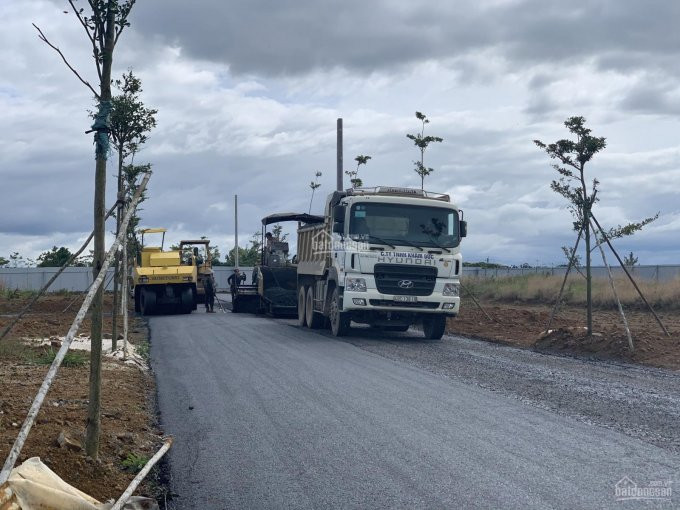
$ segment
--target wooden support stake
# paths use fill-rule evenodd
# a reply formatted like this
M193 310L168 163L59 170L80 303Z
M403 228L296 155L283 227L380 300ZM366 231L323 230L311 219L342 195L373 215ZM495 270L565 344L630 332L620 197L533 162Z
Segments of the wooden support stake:
M12 447L0 473L0 486L7 481L40 409L61 364L96 294L103 282L114 255L118 248L121 238L120 233L105 258L102 266L95 280L79 310L60 348L56 354L48 372L30 408L26 418ZM143 191L147 184L151 174L147 173L134 196L124 222L125 227L122 231L126 232L128 223L133 211L139 202Z
M610 285L615 299L617 303L618 309L623 322L627 337L629 348L632 353L634 351L634 347L630 329L621 304L614 282L613 276L604 251L601 242L597 242L596 244L600 251L604 264L607 269ZM594 231L596 230L592 220L590 223Z
M137 475L130 484L125 491L116 502L110 510L122 510L123 507L139 485L148 474L152 468L169 449L172 445L174 438L170 437L166 439L164 444L158 452L149 460L141 471Z
M605 232L595 217L591 214L592 221L594 221L607 244L617 259L621 267L631 282L643 301L647 306L662 329L667 337L671 336L669 332L656 313L648 302L639 288L637 284L614 248Z
M2 340L45 292L54 282L57 278L84 250L90 243L94 235L94 231L92 231L89 236L77 252L76 252L69 258L40 290L33 297L19 313L3 330L0 334L0 340ZM118 204L114 204L114 206L110 209L106 215L105 220L111 215Z
M476 305L491 322L496 322L484 309L470 290L461 282L460 284L461 286L468 294L473 300L473 301Z

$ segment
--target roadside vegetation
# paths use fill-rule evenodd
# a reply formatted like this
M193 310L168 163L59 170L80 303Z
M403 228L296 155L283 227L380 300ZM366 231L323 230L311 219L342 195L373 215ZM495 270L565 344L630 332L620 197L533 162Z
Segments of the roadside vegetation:
M464 279L465 286L479 299L501 302L555 304L563 275L532 274L528 275L505 277L473 277ZM674 310L680 309L680 278L668 281L639 280L638 284L647 299L655 309ZM585 279L578 274L568 277L562 300L567 305L585 306L587 300ZM592 302L595 307L608 309L617 307L607 278L592 278ZM644 305L629 280L624 277L616 277L615 282L622 305L628 308L643 309Z

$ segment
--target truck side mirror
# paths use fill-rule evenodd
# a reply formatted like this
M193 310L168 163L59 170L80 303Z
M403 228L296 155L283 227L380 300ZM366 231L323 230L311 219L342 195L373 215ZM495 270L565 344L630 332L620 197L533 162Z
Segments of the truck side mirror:
M198 256L199 252L198 247L194 247L193 250L193 252L194 256Z
M344 233L345 219L346 207L343 205L337 205L333 207L333 225L332 232L343 235Z
M460 221L460 237L462 238L467 236L467 221Z
M334 222L343 223L344 225L345 217L346 207L343 205L337 205L333 207L333 218Z

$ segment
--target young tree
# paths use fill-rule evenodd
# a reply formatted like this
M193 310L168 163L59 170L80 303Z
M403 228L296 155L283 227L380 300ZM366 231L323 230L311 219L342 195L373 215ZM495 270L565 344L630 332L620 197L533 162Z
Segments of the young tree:
M94 241L93 273L97 276L102 266L105 255L105 213L106 168L109 149L110 117L112 108L111 79L114 48L125 27L129 26L128 17L136 0L88 0L89 11L76 6L78 0L68 0L74 14L86 33L91 48L99 83L98 92L73 68L59 48L50 42L40 28L33 26L38 30L40 39L57 52L67 66L75 75L94 95L98 103L98 109L92 129L94 133L95 149ZM90 389L85 444L86 454L94 459L98 458L100 427L101 390L101 347L103 312L103 289L100 288L93 301L91 312L91 336Z
M278 224L275 224L272 228L272 235L275 241L284 242L288 239L288 233L283 233L283 229L282 225Z
M20 252L14 252L9 255L10 260L9 261L9 266L13 268L26 267L31 267L35 266L35 261L29 258L25 258L18 253Z
M311 211L315 190L319 188L322 185L318 182L318 178L322 176L322 172L316 170L315 174L315 178L309 185L312 191L312 194L310 199L309 212L311 215Z
M5 257L0 256L0 267L6 267L9 263L10 262L9 260L4 258Z
M411 139L420 152L420 161L414 161L415 168L414 171L421 177L421 189L424 189L424 178L432 173L435 169L424 166L424 155L425 151L431 143L436 142L440 143L443 142L443 138L435 136L424 136L425 124L429 124L429 120L423 113L416 111L415 114L416 118L421 121L422 125L420 132L414 135L412 134L406 134L407 138Z
M552 166L560 175L558 179L551 182L551 189L568 200L568 207L574 218L573 229L585 240L585 266L587 314L587 333L592 336L592 286L591 253L597 246L591 247L592 238L591 231L591 213L593 205L598 201L597 195L600 182L595 178L588 184L585 172L585 166L598 153L606 147L606 138L592 136L591 129L585 127L586 119L580 116L567 118L564 124L571 134L575 135L576 140L562 139L548 145L538 140L534 140L535 144L546 152L551 159L558 160ZM606 234L610 240L632 234L657 218L658 214L653 217L645 219L639 222L613 228ZM565 252L574 257L573 251L567 248ZM596 234L596 242L603 242Z
M129 70L119 79L114 82L115 87L122 93L113 97L111 101L112 107L110 122L110 131L112 144L117 151L118 161L117 186L118 207L116 217L116 235L118 234L123 215L124 183L125 179L123 169L125 159L136 154L147 140L148 133L156 126L156 118L157 110L146 107L139 97L142 90L141 81ZM121 278L120 271L119 254L117 254L114 264L115 271L113 293L112 320L112 350L117 349L119 301L118 289Z
M348 175L353 188L358 188L364 185L362 179L358 178L358 173L361 165L366 165L368 160L372 159L371 156L363 155L359 155L354 158L357 163L356 169L352 171L345 171L345 174Z
M624 265L631 269L638 263L638 257L635 257L632 251L631 251L628 256L624 256Z

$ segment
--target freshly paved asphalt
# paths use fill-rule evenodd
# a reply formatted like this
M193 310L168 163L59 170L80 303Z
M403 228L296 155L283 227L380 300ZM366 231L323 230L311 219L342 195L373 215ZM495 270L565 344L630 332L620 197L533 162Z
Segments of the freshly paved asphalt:
M205 314L200 310L191 314L150 318L152 367L156 375L161 426L176 439L168 459L172 492L178 494L169 504L173 509L282 508L672 508L680 502L677 492L671 501L616 501L614 485L626 475L643 487L653 481L675 481L674 490L680 492L680 455L629 436L522 402L471 383L440 375L403 361L388 358L318 332L297 328L292 322L232 313Z

